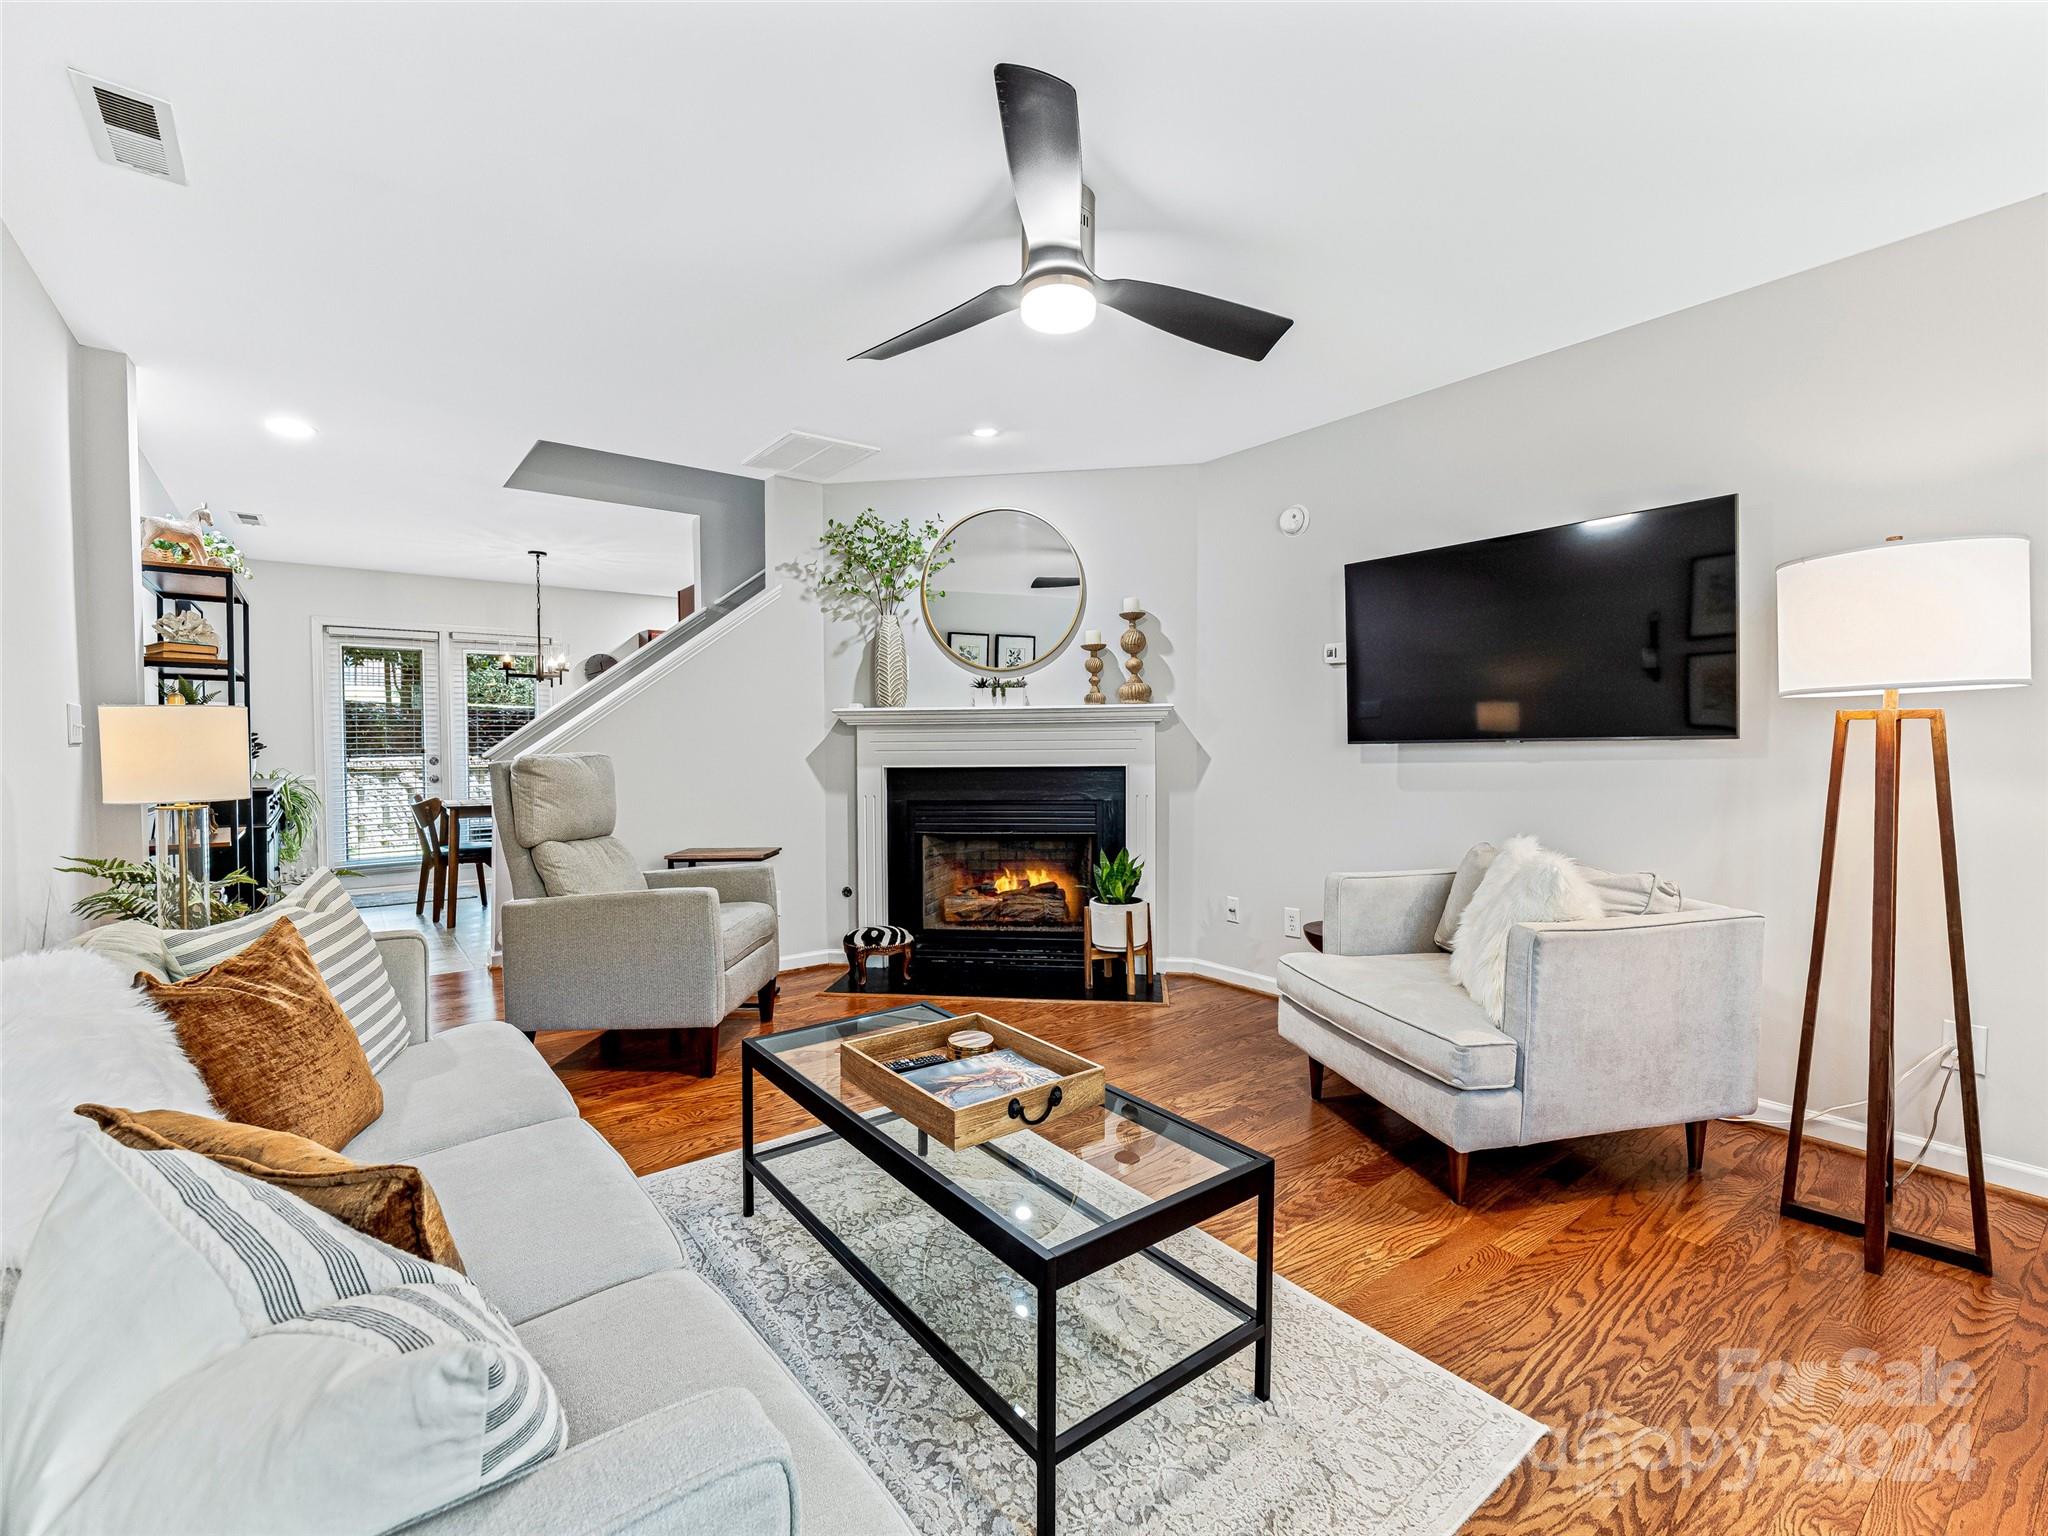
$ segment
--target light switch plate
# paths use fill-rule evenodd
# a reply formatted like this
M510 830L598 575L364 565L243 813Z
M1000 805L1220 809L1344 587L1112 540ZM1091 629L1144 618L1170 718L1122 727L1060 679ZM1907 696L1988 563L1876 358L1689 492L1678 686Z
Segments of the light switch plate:
M1239 899L1235 896L1226 896L1225 901L1224 915L1227 922L1235 924L1240 921Z
M1345 644L1341 642L1325 643L1323 650L1323 658L1326 664L1333 667L1341 667L1346 665Z
M75 703L66 703L66 730L67 746L81 746L83 741L83 722L81 705Z

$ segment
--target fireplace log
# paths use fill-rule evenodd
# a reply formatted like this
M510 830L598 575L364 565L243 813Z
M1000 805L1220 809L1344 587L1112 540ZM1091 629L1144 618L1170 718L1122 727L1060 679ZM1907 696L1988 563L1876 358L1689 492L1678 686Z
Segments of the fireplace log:
M981 890L970 890L942 898L940 906L943 919L949 923L1061 925L1071 921L1066 895L1055 882L1029 888L992 893Z

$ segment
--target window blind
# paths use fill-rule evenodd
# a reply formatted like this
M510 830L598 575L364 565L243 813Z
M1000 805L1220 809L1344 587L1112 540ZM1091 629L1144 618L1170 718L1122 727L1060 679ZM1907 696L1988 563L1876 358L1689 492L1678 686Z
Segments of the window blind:
M326 798L330 862L356 867L417 860L422 850L413 805L421 797L449 797L440 742L439 635L429 632L329 629L325 634Z

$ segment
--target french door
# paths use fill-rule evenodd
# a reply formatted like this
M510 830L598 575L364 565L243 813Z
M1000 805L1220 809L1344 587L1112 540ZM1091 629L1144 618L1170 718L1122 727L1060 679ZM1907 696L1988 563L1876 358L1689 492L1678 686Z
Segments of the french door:
M329 863L367 872L419 862L423 846L414 807L420 799L481 800L490 797L485 753L535 716L537 704L532 680L507 677L498 662L506 644L495 636L445 631L359 630L330 626L325 629L325 785ZM531 670L532 655L513 650L519 669Z

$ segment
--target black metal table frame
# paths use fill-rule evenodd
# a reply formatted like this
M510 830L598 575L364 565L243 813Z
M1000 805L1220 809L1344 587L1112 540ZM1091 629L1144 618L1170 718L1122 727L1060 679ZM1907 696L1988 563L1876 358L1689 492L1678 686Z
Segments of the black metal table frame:
M742 1048L743 1216L752 1217L757 1179L1032 1459L1036 1469L1036 1529L1040 1536L1054 1536L1057 1465L1248 1346L1254 1347L1255 1395L1270 1400L1275 1167L1270 1158L1133 1095L1110 1088L1106 1109L1126 1105L1156 1119L1158 1132L1200 1154L1219 1144L1249 1159L1129 1214L1111 1216L989 1142L981 1149L1034 1183L1065 1196L1100 1225L1051 1249L1017 1232L923 1160L928 1140L920 1130L916 1155L877 1128L901 1116L864 1117L784 1063L759 1040L749 1038ZM1029 1422L773 1173L770 1162L835 1138L845 1142L1034 1286L1038 1297L1037 1415ZM1143 1255L1240 1320L1234 1327L1061 1433L1057 1425L1058 1291L1133 1255ZM1251 1306L1154 1245L1250 1198L1257 1201L1256 1297ZM755 1150L753 1125L754 1076L757 1071L823 1124L824 1130Z

